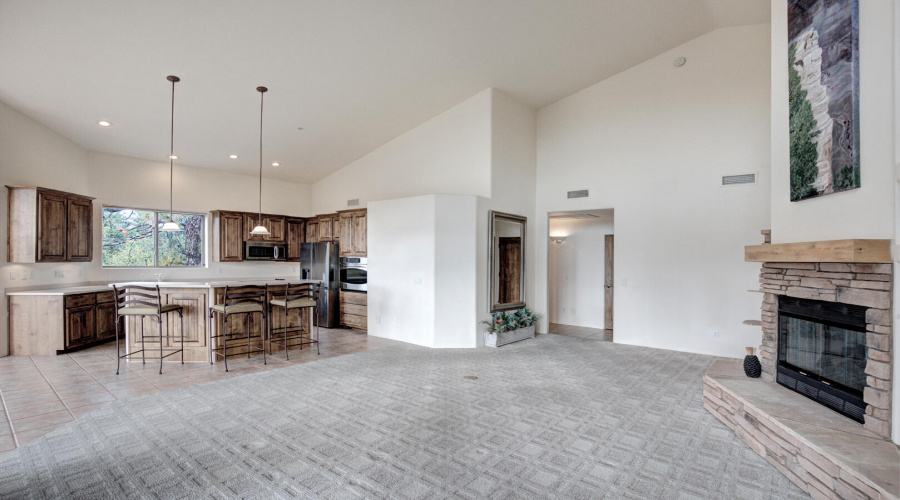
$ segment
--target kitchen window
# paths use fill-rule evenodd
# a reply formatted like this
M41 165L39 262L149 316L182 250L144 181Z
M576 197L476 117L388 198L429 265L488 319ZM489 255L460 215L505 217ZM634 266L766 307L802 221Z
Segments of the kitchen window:
M171 220L169 212L117 207L103 207L102 222L102 266L107 267L191 267L204 265L203 251L204 247L203 237L204 219L203 214L185 213L174 213L173 218L184 230L179 232L159 232L163 224Z

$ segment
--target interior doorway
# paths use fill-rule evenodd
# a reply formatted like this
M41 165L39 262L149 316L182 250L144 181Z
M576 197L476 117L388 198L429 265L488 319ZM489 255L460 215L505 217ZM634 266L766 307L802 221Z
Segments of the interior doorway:
M554 212L549 214L548 288L550 333L600 340L612 341L614 329L614 213L613 209Z

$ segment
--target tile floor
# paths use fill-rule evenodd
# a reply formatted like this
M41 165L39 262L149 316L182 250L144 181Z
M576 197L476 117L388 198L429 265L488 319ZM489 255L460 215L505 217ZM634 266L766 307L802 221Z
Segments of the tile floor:
M549 327L549 333L575 337L592 339L606 341L613 341L613 330L608 330L551 323Z
M316 355L315 348L291 349L289 362L282 353L269 356L264 366L262 356L229 358L229 372L225 372L223 364L165 362L162 376L159 372L158 360L142 365L139 360L123 363L120 374L116 375L116 348L114 342L68 354L56 356L11 356L0 358L0 446L0 453L23 445L69 422L118 399L303 363L384 347L395 341L366 336L365 332L347 329L322 329L320 331L320 355Z

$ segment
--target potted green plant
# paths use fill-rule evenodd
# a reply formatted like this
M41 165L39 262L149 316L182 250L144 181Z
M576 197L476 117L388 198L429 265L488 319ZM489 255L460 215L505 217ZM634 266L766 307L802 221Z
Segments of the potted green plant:
M513 311L504 311L493 313L490 320L481 321L486 327L484 333L484 346L497 347L510 343L534 337L536 323L540 315L531 311L527 306L521 309Z

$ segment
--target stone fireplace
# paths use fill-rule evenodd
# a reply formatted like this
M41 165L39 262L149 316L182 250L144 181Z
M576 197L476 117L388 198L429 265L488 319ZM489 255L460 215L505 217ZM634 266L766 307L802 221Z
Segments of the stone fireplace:
M745 246L745 261L762 263L759 281L762 295L760 359L763 371L761 378L747 378L740 361L717 360L704 375L704 407L779 471L814 498L900 498L900 447L891 442L892 354L892 290L893 268L890 253L890 240L841 240L815 242ZM757 324L755 319L744 323Z
M779 297L788 297L860 306L864 309L865 345L865 383L861 390L865 405L864 428L890 440L891 430L892 350L891 339L891 307L892 265L884 263L786 262L764 262L760 274L760 290L764 292L761 317L762 335L760 354L764 377L773 382L778 375Z

